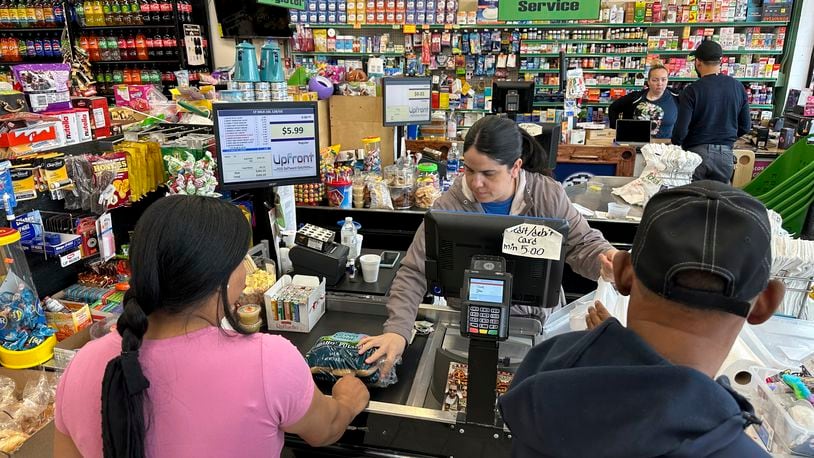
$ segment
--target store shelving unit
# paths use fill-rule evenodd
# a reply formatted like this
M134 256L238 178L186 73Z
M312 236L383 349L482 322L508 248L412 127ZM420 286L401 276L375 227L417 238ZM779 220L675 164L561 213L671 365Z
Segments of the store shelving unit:
M387 52L368 52L364 53L350 52L292 52L291 54L295 56L314 56L337 57L403 57L405 53Z
M779 50L723 50L723 56L738 55L781 55L784 53ZM693 50L658 50L655 49L647 51L649 55L671 55L686 56L690 54Z

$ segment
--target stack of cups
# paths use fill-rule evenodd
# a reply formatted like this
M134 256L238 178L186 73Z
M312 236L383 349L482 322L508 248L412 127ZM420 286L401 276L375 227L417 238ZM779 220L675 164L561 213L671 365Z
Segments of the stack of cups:
M271 101L284 101L288 100L288 87L286 82L271 82L270 85Z
M238 82L238 88L242 94L242 98L244 102L250 102L255 100L254 83L252 82Z
M271 96L270 83L266 82L257 82L254 87L255 95L255 100L259 102L267 101L271 101Z
M256 304L247 304L239 307L237 310L239 325L242 329L250 333L258 332L262 324L262 320L260 318L261 307Z
M363 276L364 282L369 283L375 283L378 281L379 269L379 265L382 258L378 255L368 254L360 257L359 260Z

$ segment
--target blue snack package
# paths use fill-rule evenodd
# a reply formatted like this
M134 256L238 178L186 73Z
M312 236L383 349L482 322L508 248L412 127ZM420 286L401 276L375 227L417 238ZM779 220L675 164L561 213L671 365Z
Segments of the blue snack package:
M373 348L360 355L358 351L358 344L367 335L348 332L338 332L332 335L320 337L311 349L306 353L305 358L316 381L334 382L343 376L354 374L365 384L372 387L386 387L398 382L395 367L391 369L387 377L382 377L379 369L383 359L373 364L368 364L364 361L375 352Z

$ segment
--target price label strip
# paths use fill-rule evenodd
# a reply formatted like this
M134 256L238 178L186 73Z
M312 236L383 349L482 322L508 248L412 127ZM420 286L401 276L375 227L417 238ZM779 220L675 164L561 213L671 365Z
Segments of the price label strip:
M546 226L527 223L523 223L504 230L502 248L504 254L540 259L559 260L561 256L562 244L563 235L555 230Z

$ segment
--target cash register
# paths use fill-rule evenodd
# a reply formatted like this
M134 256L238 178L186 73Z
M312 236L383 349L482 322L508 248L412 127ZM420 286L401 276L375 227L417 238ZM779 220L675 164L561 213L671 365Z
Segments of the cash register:
M500 343L512 336L516 318L511 316L512 307L519 305L543 308L558 306L569 226L566 220L558 219L452 212L430 210L425 217L426 263L425 267L428 287L433 294L446 297L451 307L460 308L460 334L468 340L468 380L466 422L495 426L496 380ZM531 225L545 228L537 232L558 234L559 246L547 244L548 255L542 258L542 249L535 250L536 258L518 255L504 247L506 231L519 225ZM536 237L527 237L529 242Z

